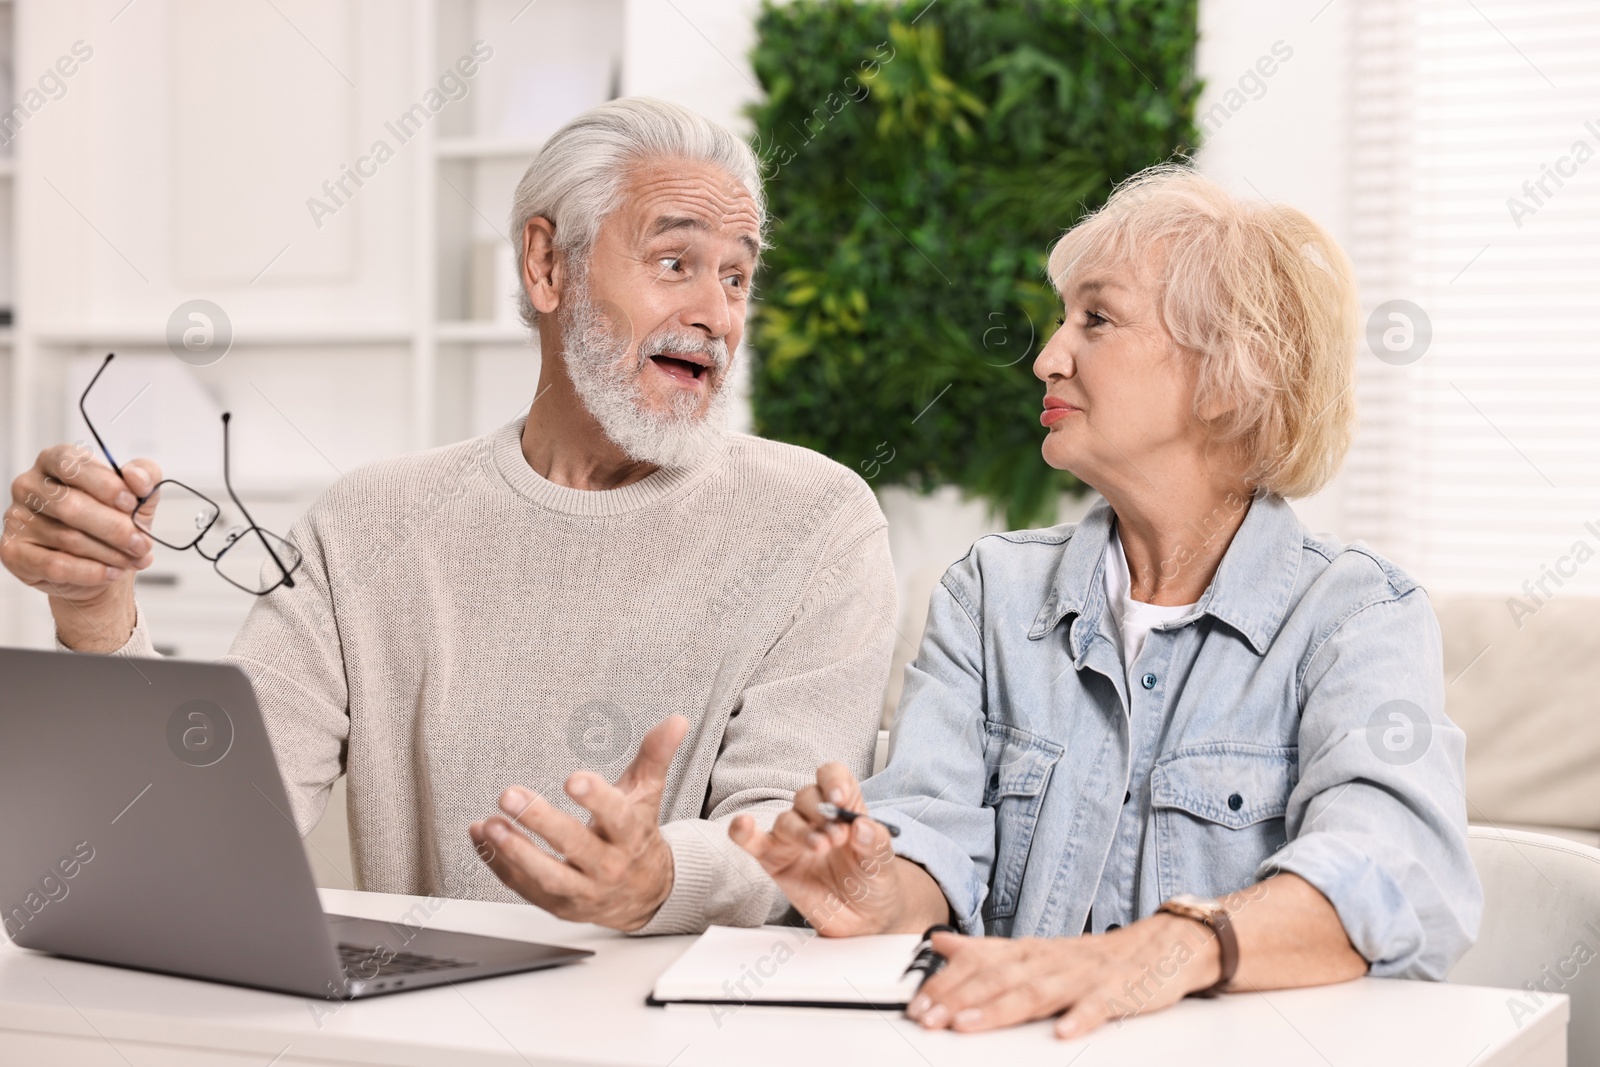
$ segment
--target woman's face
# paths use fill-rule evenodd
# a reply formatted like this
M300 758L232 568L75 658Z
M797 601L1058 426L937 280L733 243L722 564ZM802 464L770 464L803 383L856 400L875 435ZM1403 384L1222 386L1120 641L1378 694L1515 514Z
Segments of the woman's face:
M1178 347L1159 320L1154 271L1148 266L1092 270L1071 278L1061 292L1065 310L1062 324L1037 357L1033 371L1046 385L1041 423L1049 429L1041 448L1044 459L1053 467L1067 470L1109 498L1125 487L1134 494L1165 486L1163 475L1193 469L1194 455L1206 445L1203 428L1193 414L1196 362Z

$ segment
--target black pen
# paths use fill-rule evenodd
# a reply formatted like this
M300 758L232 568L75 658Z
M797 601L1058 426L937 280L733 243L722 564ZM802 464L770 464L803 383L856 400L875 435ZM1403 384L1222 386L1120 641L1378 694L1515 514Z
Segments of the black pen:
M826 819L847 824L852 823L858 818L863 817L863 813L856 812L827 802L818 803L818 812ZM898 837L900 833L899 827L891 824L882 823L891 837Z

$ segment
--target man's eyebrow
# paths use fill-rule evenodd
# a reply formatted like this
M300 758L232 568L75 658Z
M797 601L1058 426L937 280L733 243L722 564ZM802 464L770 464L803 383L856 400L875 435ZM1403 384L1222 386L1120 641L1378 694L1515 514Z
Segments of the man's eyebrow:
M703 233L710 233L713 228L705 219L688 216L664 215L657 218L646 234L647 241L680 229L688 229ZM759 259L760 248L756 239L748 234L740 234L738 240L752 259Z
M711 228L710 224L702 219L686 216L663 215L657 218L646 235L646 239L652 239L678 229L691 229L701 232L709 232Z

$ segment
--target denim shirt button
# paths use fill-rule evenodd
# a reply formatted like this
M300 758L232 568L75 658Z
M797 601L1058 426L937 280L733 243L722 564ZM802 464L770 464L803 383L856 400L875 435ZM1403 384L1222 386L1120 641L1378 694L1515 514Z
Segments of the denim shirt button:
M1234 793L1228 797L1227 803L1230 810L1237 812L1243 807L1243 799L1240 794Z
M1156 675L1152 673L1146 673L1141 680L1143 687L1147 690L1153 689L1157 681Z

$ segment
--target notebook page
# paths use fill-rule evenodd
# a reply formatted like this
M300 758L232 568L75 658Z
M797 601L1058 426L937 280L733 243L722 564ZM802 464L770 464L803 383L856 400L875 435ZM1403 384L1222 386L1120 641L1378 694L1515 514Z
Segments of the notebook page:
M905 1005L914 994L922 973L903 974L914 956L921 937L913 934L879 935L848 938L822 938L809 929L784 927L735 928L711 926L658 979L653 996L660 1001L720 1001L737 1003L792 1002L836 1004Z

